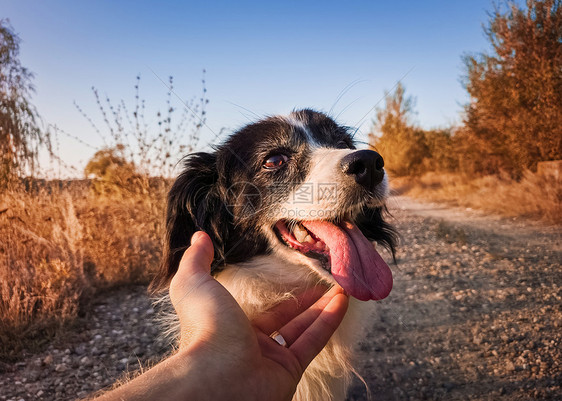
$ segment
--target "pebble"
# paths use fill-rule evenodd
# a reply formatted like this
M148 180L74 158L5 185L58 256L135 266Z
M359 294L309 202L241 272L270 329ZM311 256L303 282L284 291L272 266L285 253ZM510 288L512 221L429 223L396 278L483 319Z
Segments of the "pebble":
M60 373L65 372L66 372L67 368L67 366L63 364L58 364L57 366L56 364L55 371Z

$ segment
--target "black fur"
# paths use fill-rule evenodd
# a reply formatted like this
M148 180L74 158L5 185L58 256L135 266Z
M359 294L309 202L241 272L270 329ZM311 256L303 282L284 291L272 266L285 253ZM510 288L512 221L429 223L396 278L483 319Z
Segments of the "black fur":
M355 219L355 223L365 237L371 241L375 241L383 246L391 252L394 262L396 262L396 246L398 242L398 235L393 226L385 222L383 217L385 214L389 214L385 205L384 207L372 208L364 208L360 215Z

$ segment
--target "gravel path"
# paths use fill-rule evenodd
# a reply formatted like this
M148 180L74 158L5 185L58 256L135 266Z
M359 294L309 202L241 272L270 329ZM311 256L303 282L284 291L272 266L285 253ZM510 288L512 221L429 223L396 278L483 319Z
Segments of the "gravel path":
M462 399L493 400L562 399L562 237L560 227L548 227L522 220L510 220L434 204L421 204L405 198L393 198L391 209L403 240L398 256L398 265L394 266L395 288L388 298L377 305L378 313L372 326L359 346L358 370L368 384L374 400ZM87 318L83 319L62 339L56 340L41 354L27 356L20 362L8 365L0 363L0 400L74 400L110 385L127 370L134 370L162 357L167 350L166 344L158 338L158 328L153 321L155 313L143 287L132 287L100 295ZM349 400L368 400L365 387L357 380L349 393Z
M448 208L442 205L417 203L405 198L396 198L391 206L403 242L398 255L398 266L394 267L395 287L390 296L380 303L378 317L360 347L361 353L359 373L367 380L374 400L467 400L497 400L562 399L562 233L560 227L548 227L522 220L505 219L465 210ZM350 400L368 400L363 384L356 382L349 395Z

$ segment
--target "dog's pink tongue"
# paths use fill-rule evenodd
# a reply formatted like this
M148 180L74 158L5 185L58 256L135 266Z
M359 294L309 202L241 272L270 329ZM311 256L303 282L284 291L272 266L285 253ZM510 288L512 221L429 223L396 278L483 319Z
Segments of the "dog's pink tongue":
M360 300L382 300L390 293L393 283L392 274L388 266L369 241L354 224L344 222L341 227L325 221L303 221L303 225L325 243L330 248L331 272L335 280L352 296Z

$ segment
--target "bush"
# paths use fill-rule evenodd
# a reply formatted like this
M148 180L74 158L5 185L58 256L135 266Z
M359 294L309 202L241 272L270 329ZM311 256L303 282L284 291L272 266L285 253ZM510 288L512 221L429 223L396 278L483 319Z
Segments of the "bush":
M458 157L454 149L455 143L451 134L452 130L423 130L415 126L411 121L413 110L414 99L406 96L404 87L400 83L393 94L386 93L386 100L384 108L378 109L373 131L378 131L380 135L373 133L369 134L370 146L381 153L385 161L385 167L393 176L401 176L420 175L429 171L454 171L458 166Z
M421 131L423 135L423 141L427 152L423 160L422 172L430 172L434 171L449 172L457 171L459 167L459 155L455 149L456 145L455 138L452 134L452 129L446 129L444 130L435 130Z
M138 194L147 192L146 184L147 178L138 172L133 162L127 161L123 154L124 146L119 144L114 148L108 148L97 151L87 164L83 173L91 180L93 192L98 195L108 195L117 196L129 194Z

